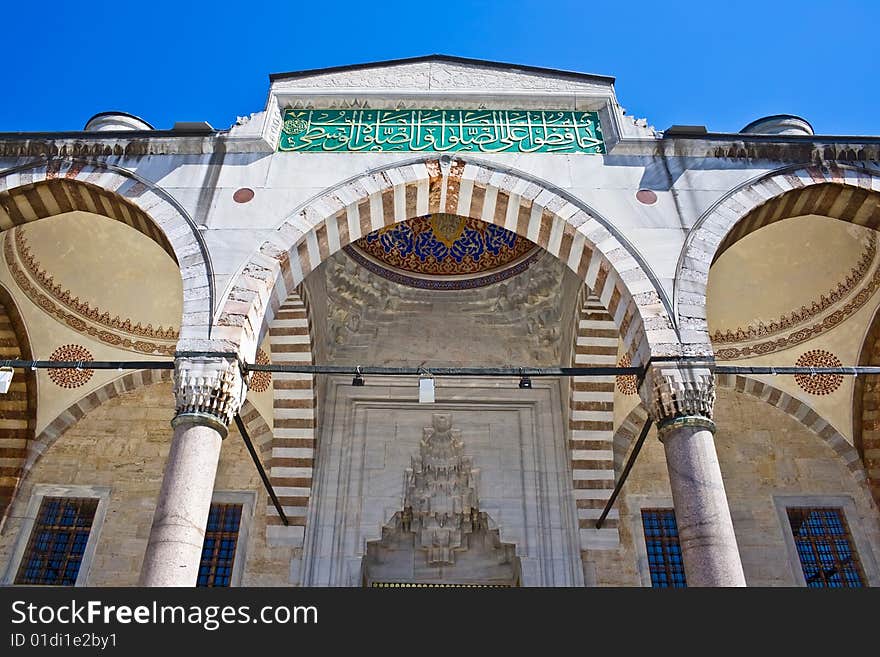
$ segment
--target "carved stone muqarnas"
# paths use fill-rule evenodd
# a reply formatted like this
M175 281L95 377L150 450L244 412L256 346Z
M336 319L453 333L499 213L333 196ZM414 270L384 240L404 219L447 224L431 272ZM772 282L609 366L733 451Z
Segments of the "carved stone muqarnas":
M713 372L707 367L695 367L683 368L672 365L668 366L662 364L650 366L640 390L640 394L654 421L659 424L683 417L694 417L703 418L708 421L712 421L715 396L715 388Z
M184 416L200 416L213 419L223 435L242 402L243 383L236 359L218 358L179 358L175 360L174 378L175 408L177 417Z
M405 471L405 494L404 509L400 516L400 530L413 532L415 536L415 548L427 552L427 563L431 565L450 565L454 563L454 550L467 548L463 541L467 535L479 527L478 494L479 470L472 467L472 460L464 455L460 430L453 428L450 414L433 414L431 427L424 427L419 456L412 457L412 466Z

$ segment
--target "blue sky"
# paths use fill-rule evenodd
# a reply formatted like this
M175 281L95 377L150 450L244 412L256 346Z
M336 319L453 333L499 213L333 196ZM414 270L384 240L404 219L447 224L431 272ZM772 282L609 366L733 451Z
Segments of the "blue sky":
M79 130L94 113L115 109L137 114L159 128L170 128L175 121L207 120L216 128L228 128L238 116L263 109L270 73L439 53L616 76L618 98L627 111L661 130L673 124L704 124L711 130L735 132L757 117L779 113L801 114L822 134L880 135L877 28L880 23L880 0L721 2L558 1L384 2L217 0L211 3L159 0L134 2L8 1L3 7L3 38L0 42L0 131Z

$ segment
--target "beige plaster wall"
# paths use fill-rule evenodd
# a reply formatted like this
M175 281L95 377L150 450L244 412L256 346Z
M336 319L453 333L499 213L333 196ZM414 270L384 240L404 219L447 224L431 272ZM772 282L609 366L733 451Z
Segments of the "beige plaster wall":
M861 559L877 562L880 555L880 519L865 485L858 483L831 448L817 436L780 410L761 401L730 390L719 390L715 408L718 431L715 441L748 586L794 586L795 581L785 543L785 532L790 530L782 525L774 503L774 496L810 495L851 497L859 516L849 521L857 522L872 547L873 554L860 554ZM637 506L670 500L671 496L663 449L653 428L621 494L621 549L614 551L585 553L586 568L600 585L639 585L641 581L637 564L636 541L643 540Z
M45 218L18 229L23 231L32 253L42 268L50 273L57 283L91 305L143 324L178 328L181 320L182 306L182 283L177 265L163 249L149 238L121 222L91 213L75 211Z
M19 491L0 539L0 572L6 570L34 484L106 486L111 489L106 519L100 531L95 557L87 583L92 586L136 586L148 538L171 437L170 421L173 414L171 383L161 383L119 396L91 412L64 434L34 466ZM267 548L265 541L265 511L267 499L255 468L237 431L233 427L223 444L215 491L241 490L258 492L246 553L246 563L242 584L271 586L287 584L291 552L286 548Z

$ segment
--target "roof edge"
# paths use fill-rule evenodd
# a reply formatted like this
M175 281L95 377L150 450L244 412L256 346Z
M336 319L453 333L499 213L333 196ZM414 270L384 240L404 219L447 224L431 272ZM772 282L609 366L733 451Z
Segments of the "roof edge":
M438 61L496 67L508 67L534 73L550 74L581 79L598 80L613 84L615 80L614 76L599 75L546 67L542 67L481 59L439 54L430 54L421 56L377 61L280 73L273 73L269 75L270 83L278 80L303 78L315 75L380 67L387 67L396 65Z

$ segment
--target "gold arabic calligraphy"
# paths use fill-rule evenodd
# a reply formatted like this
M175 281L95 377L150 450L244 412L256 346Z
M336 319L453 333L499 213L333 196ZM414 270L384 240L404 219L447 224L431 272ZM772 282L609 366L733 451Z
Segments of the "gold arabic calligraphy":
M300 152L415 151L445 152L462 151L489 153L510 152L605 153L598 113L585 111L486 110L288 110L284 114L279 150Z

